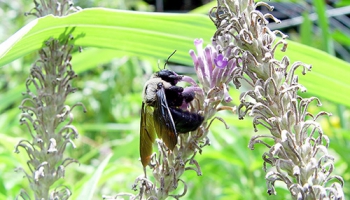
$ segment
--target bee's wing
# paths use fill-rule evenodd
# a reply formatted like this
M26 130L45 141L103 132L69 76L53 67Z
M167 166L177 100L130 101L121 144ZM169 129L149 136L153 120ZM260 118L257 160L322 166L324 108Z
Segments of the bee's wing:
M152 146L155 139L155 131L153 122L152 109L150 106L145 105L145 103L142 103L141 115L140 128L140 153L141 161L143 166L146 167L150 161L152 153Z
M154 108L154 114L153 112L154 122L155 128L159 138L161 138L169 149L173 150L177 143L177 134L174 122L170 111L167 102L165 92L163 87L158 90L156 94L157 98L156 104Z

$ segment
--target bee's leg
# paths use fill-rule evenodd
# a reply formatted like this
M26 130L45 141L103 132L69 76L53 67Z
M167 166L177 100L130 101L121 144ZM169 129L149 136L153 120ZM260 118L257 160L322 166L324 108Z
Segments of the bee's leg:
M144 175L144 176L147 180L146 167L143 167Z
M183 100L186 102L184 103L188 103L192 101L195 97L195 92L192 90L185 90L182 92Z
M183 101L184 97L183 99L182 93L184 89L182 87L176 86L172 86L170 87L165 89L165 93L167 100L168 106L171 107L177 107L182 105Z
M171 86L168 88L166 88L166 91L170 91L174 93L179 93L180 95L183 91L184 90L183 87L177 86Z

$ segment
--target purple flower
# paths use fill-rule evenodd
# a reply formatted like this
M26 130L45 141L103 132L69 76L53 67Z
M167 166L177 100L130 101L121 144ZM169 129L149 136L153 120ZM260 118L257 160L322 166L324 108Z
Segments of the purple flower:
M228 63L228 59L221 54L217 54L219 55L215 58L214 57L214 62L217 67L221 69L225 68L226 67Z
M198 38L194 40L194 43L197 49L197 52L200 52L202 50L203 40L202 38L198 39Z

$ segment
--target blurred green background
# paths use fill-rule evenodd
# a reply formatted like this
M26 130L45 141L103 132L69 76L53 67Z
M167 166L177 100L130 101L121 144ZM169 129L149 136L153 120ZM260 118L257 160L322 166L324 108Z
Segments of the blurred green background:
M66 169L66 177L58 183L68 186L73 192L73 199L77 199L84 187L88 187L89 181L104 158L111 153L113 154L99 179L92 199L101 199L101 195L113 195L122 192L136 193L130 189L136 177L143 173L138 153L141 94L144 83L157 68L158 59L163 59L167 57L157 58L143 55L135 56L119 55L106 62L100 63L89 69L82 70L72 84L79 90L69 96L67 104L72 105L77 102L83 102L89 112L84 113L79 108L74 110L74 124L80 132L80 137L74 141L77 148L68 147L65 155L79 160L80 165L74 164ZM277 196L269 196L266 192L265 174L262 169L263 162L261 156L266 149L258 145L253 152L247 148L250 137L255 134L252 128L252 119L239 120L231 113L219 112L219 116L223 118L230 127L227 131L221 122L216 121L211 127L209 137L212 145L204 148L202 154L195 156L201 167L203 175L198 177L194 171L187 171L182 178L188 185L188 191L184 199L291 199L288 192L283 184L277 184ZM11 91L19 94L25 90L18 90L18 85L24 85L30 67L36 58L37 53L30 53L24 57L16 60L0 68L0 195L0 199L14 199L22 187L29 192L29 185L23 174L15 172L15 168L21 166L27 169L25 153L16 154L12 151L21 138L31 139L25 127L19 125L21 98L2 98ZM349 37L345 22L337 26L333 18L321 17L313 23L308 14L315 12L322 13L322 8L348 8L350 2L345 0L318 5L316 1L309 3L302 1L290 1L272 2L279 11L274 14L286 21L299 16L305 16L303 23L280 27L293 40L323 50L349 62ZM336 159L335 174L341 175L345 181L344 193L350 199L350 152L349 107L337 103L326 98L321 98L323 107L310 107L310 113L316 113L322 110L333 113L332 117L319 119L325 133L330 137L330 152ZM75 1L75 5L83 8L98 7L152 12L156 10L164 10L168 12L186 12L207 13L209 6L198 7L205 1L184 1L182 6L172 6L165 0L162 8L156 7L156 2L130 1L114 1L90 0L88 1ZM31 1L10 0L0 2L0 42L4 41L23 26L36 18L32 16L24 17L23 13L28 11L34 6ZM170 63L170 68L178 72L194 76L192 66L179 66L179 63ZM236 105L238 104L239 92L232 87L230 91ZM300 83L307 82L308 75L300 77ZM269 134L265 129L259 128L259 134ZM348 13L336 17L348 19ZM288 8L289 15L283 12L283 8ZM169 55L172 51L164 53Z

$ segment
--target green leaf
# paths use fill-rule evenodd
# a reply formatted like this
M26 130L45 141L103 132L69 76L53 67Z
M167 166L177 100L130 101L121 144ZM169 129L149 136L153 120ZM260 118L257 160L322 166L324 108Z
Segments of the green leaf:
M349 46L350 46L350 35L349 35L346 33L342 32L339 30L335 30L332 35L333 39L338 42L344 45Z
M300 29L301 43L307 45L312 45L312 37L314 37L313 34L312 30L313 26L312 22L309 18L309 16L307 12L303 12L302 14L303 18L303 22L300 27Z
M186 65L192 65L192 61L188 53L189 49L194 49L193 40L197 38L202 38L208 43L215 31L214 25L207 16L195 14L175 14L153 13L123 11L100 8L84 9L74 14L64 17L49 16L35 20L20 30L12 37L0 45L0 67L10 62L42 47L45 41L51 37L61 38L70 33L76 38L72 41L77 45L96 48L87 48L79 55L74 55L72 63L77 73L85 71L94 67L99 63L107 62L115 56L130 55L165 59L177 48L177 53L172 57L172 61ZM350 102L348 94L350 90L350 64L317 50L288 40L288 48L286 53L276 50L276 57L281 58L285 54L293 61L301 61L313 65L313 70L305 76L301 77L299 82L307 87L311 94L345 105L350 107ZM14 95L12 90L2 95L20 99L20 95ZM17 91L24 91L24 85L22 90L18 87ZM6 106L2 105L0 112Z
M189 12L190 13L204 14L208 15L210 10L217 5L217 2L216 1L212 1L206 4L201 6L194 9Z
M94 191L95 191L97 184L101 176L103 171L108 163L112 155L113 154L110 154L104 159L95 172L89 181L88 181L84 184L83 188L78 196L75 198L73 199L83 199L88 200L92 199Z
M153 56L157 58L166 58L176 49L179 51L172 57L172 61L191 64L188 54L189 49L193 48L193 42L195 38L204 38L207 42L215 31L213 23L205 15L191 14L174 14L152 13L124 11L100 8L95 8L84 10L70 15L66 17L55 17L51 15L35 20L20 30L0 46L4 50L0 52L0 67L10 62L42 47L45 41L51 37L63 39L66 35L71 34L75 37L74 41L75 45L113 49L124 52L126 54Z
M8 196L7 195L7 191L5 187L5 184L3 183L5 183L3 178L1 176L0 178L0 196L2 199L6 199L4 197Z
M348 93L350 90L350 65L346 62L330 55L320 50L294 42L288 41L288 48L286 54L291 60L291 64L296 61L299 60L307 64L311 64L313 69L304 76L300 75L302 73L299 73L299 82L303 85L308 88L308 93L327 99L333 102L345 105L350 108L350 101ZM277 54L281 57L280 53ZM296 70L300 72L302 70Z
M322 38L322 46L326 52L327 52L333 55L335 54L334 49L333 43L331 38L329 27L329 23L328 18L326 12L326 4L324 0L314 0L313 3L313 4L315 7L318 18L317 19L318 26L321 28Z

